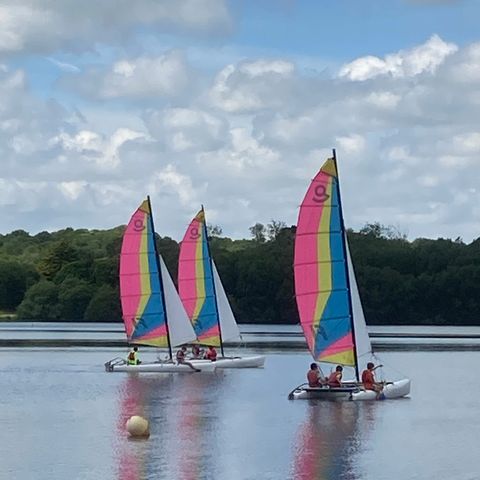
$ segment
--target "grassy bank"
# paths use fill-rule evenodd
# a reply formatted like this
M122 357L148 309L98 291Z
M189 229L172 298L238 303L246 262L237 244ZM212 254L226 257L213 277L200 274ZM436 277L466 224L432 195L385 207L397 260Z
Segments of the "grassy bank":
M17 320L17 316L15 312L11 312L5 311L0 310L0 322L5 321L15 321Z

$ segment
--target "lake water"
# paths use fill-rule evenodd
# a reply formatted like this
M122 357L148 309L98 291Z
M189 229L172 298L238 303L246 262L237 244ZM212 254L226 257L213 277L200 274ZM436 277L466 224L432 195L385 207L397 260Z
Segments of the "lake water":
M0 376L0 442L1 448L0 479L31 480L79 479L128 480L160 479L197 480L207 479L246 480L293 479L300 480L361 480L403 479L468 480L479 479L478 448L480 384L475 381L480 351L425 352L421 351L382 352L382 360L391 370L412 378L412 398L379 402L347 402L289 401L286 397L292 388L303 381L311 358L305 353L268 350L265 369L219 371L213 374L141 375L104 372L103 362L119 355L125 356L125 349L97 348L2 348L0 352L2 368ZM124 427L126 419L139 413L150 419L151 435L148 440L135 441L128 438Z

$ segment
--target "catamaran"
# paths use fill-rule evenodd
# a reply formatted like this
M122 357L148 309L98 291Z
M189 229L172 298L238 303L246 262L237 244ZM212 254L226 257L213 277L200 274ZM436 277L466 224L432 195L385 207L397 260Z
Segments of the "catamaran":
M303 399L308 398L333 399L374 400L377 396L376 392L360 388L359 366L371 361L373 355L349 250L343 216L336 158L334 149L332 158L328 158L310 184L300 208L296 233L294 257L294 274L296 301L303 332L310 352L315 361L352 367L355 374L355 380L342 383L342 387L311 387L305 384L295 388L289 395L289 399ZM395 382L387 382L383 389L383 397L388 398L398 398L410 394L410 379L403 379Z
M210 251L204 211L203 207L191 222L183 238L180 249L178 273L178 282L179 294L200 344L208 346L221 347L221 356L214 362L217 368L242 368L263 367L266 357L261 355L238 357L226 357L224 351L224 341L240 340L240 332ZM205 360L193 360L194 365L205 363Z
M168 359L134 365L129 365L124 359L116 358L105 363L106 370L116 372L162 372L166 373L204 371L213 371L216 366L206 363L192 368L184 364L178 364L173 361L172 347L197 340L196 335L173 283L162 257L157 250L150 198L146 198L130 219L123 237L120 259L120 290L123 319L128 343L134 345L145 345L161 348L168 348Z

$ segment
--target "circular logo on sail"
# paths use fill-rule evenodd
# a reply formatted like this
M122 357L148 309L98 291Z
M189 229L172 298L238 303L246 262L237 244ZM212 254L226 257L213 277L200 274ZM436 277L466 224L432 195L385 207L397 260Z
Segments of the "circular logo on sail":
M134 231L139 232L143 231L145 228L144 222L143 219L136 219L135 218L133 227Z
M190 231L190 239L195 240L197 240L201 236L199 232L197 227L192 227Z
M315 187L314 192L313 201L317 203L324 203L329 197L329 196L326 192L326 188L324 184L320 184Z

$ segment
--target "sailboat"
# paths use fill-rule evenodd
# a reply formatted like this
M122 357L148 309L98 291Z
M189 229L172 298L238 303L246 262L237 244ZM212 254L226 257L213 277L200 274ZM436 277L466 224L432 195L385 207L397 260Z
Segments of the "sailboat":
M355 381L343 383L341 387L310 387L306 384L299 386L290 393L289 398L319 398L323 399L344 398L356 400L375 399L377 395L374 391L362 390L360 382L359 367L372 359L372 351L349 250L343 216L336 158L334 149L332 158L328 158L310 184L300 208L295 241L294 266L295 292L298 311L304 335L314 361L345 366L354 368ZM383 390L384 398L398 398L410 394L410 379L404 379L394 382L387 382Z
M263 367L266 357L261 355L241 357L226 357L224 351L224 341L240 340L240 332L217 270L210 253L204 210L203 207L191 222L183 238L180 249L178 275L178 286L180 298L191 321L197 337L200 344L220 347L222 356L215 361L216 368L242 368ZM205 362L205 360L199 361L193 360L194 364Z
M124 233L120 258L120 291L123 319L128 343L134 345L145 345L160 348L168 348L169 356L168 360L129 366L124 359L118 358L109 361L105 365L106 371L163 372L167 373L180 372L194 372L195 370L184 364L173 363L172 347L196 340L196 335L177 292L164 262L157 250L150 198L148 196L132 216ZM205 364L195 368L205 371L212 371L211 365Z

